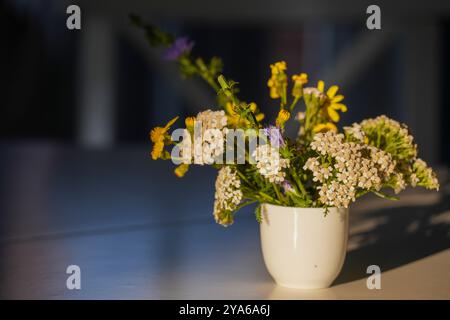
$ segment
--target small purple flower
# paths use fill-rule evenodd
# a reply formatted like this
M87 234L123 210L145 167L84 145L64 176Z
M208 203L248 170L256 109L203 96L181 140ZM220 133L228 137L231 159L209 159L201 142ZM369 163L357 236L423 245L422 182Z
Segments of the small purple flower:
M179 59L182 55L191 51L194 45L194 42L189 40L187 37L180 37L182 38L177 38L169 48L165 51L164 56L163 56L165 60L173 61Z
M263 129L264 134L269 138L271 146L275 147L276 148L281 147L285 145L280 129L274 126L270 126L268 127Z
M295 192L295 190L291 183L288 181L286 180L282 182L282 187L285 193L291 192Z

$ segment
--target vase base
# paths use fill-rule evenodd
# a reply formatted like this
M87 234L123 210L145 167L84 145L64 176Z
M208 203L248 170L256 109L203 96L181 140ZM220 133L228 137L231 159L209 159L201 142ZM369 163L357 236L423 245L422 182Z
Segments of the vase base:
M292 284L288 284L284 283L276 282L277 285L285 288L301 290L315 290L326 289L330 287L331 285L332 284L318 285L304 285Z

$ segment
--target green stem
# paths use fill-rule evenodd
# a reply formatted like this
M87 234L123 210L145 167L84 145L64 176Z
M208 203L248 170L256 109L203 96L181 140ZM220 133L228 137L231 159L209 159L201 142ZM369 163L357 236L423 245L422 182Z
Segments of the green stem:
M388 195L381 192L376 191L372 191L374 194L382 198L392 200L399 200L399 198L397 197Z
M284 198L281 193L278 186L276 184L272 183L272 185L278 198L280 201L284 201Z
M301 193L302 193L303 197L307 197L306 191L300 179L295 171L296 170L292 170L292 175L296 183L300 189Z
M252 185L244 175L237 169L236 170L236 171L240 178L250 186L252 186Z
M268 200L273 203L281 204L282 203L278 200L272 197L261 191L259 191L259 193L264 199Z
M237 211L244 207L253 203L257 202L257 200L251 200L253 201L249 201L242 203L236 207L234 211Z
M281 97L281 109L285 109L284 108L287 103L287 87L288 86L284 85L283 86Z
M291 105L290 106L290 111L292 112L294 108L300 99L301 98L296 97L293 101Z

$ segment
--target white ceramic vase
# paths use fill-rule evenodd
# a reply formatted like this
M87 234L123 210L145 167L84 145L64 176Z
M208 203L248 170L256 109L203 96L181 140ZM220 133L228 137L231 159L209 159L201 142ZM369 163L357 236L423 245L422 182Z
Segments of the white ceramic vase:
M267 269L277 284L286 287L302 289L316 289L329 287L338 275L343 265L346 253L348 233L348 209L329 208L329 212L325 216L323 208L295 208L264 204L262 208L262 216L263 220L260 226L262 252Z

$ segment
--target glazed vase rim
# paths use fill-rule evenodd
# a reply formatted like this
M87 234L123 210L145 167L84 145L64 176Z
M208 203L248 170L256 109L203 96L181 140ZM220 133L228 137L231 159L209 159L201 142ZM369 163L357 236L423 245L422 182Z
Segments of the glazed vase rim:
M272 206L274 207L290 209L299 209L318 210L323 210L326 208L322 207L299 207L285 206L273 204L267 203L262 203L262 205ZM350 209L348 208L329 207L327 208L330 210L336 210L334 209L341 210L346 210Z

